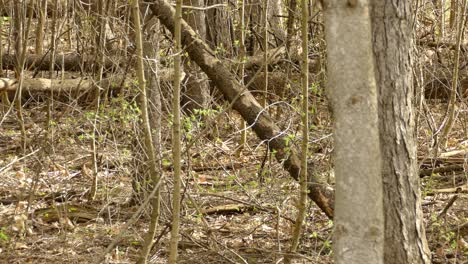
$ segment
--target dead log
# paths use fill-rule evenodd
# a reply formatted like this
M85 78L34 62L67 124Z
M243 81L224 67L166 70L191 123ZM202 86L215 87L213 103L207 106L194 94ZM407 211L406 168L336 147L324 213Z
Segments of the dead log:
M79 94L83 93L94 92L98 86L102 89L108 89L112 90L121 89L121 84L125 87L132 85L133 81L132 77L126 77L121 76L117 77L113 77L104 79L99 83L94 80L88 78L66 79L50 79L42 78L24 79L22 89L23 94L47 93L62 94L60 93L69 94ZM0 93L5 91L10 95L14 95L14 94L18 88L19 83L16 79L0 78ZM172 81L173 77L173 69L162 69L158 72L159 80L162 81ZM182 71L181 79L185 78L185 73Z
M255 206L253 205L239 204L228 204L226 205L222 205L216 206L209 208L203 209L202 208L201 213L207 215L211 215L215 214L224 215L241 214L247 212L247 211L251 212L255 210Z
M3 90L8 90L10 87L11 86L18 82L17 81L16 79L0 78L0 92L5 91Z
M56 93L67 92L86 92L96 88L97 84L95 81L84 78L74 79L66 79L62 80L58 79L35 78L33 79L27 79L23 80L23 84L22 91L25 93L52 92ZM121 84L117 78L113 78L111 79L105 79L98 85L104 88L110 88L114 87L118 84ZM18 88L19 83L16 80L10 79L4 82L14 82L14 84L2 87L0 83L0 91L15 92Z
M95 80L85 78L71 79L52 79L40 78L24 79L22 85L22 96L27 98L45 94L52 95L57 99L80 98L85 101L95 97L98 85L102 91L108 91L114 94L119 94L122 86L123 77L115 77L104 79L98 84ZM19 85L19 81L12 79L1 79L0 86L0 93L6 92L11 101L14 97ZM127 85L131 85L131 79L125 82L124 88ZM9 85L3 85L8 83L12 83Z
M75 53L62 54L64 53L54 56L54 69L57 70L84 72L89 72L93 70L96 60L94 56L85 56ZM51 55L45 55L27 54L25 60L25 69L33 71L48 71L50 67ZM269 65L276 65L286 60L286 53L284 47L268 50ZM263 53L259 53L259 54L245 58L244 66L246 70L259 69L263 64L264 57ZM16 63L16 54L8 54L4 50L2 58L2 69L14 70ZM123 68L128 61L123 62L118 60L107 57L104 62L104 69L111 72L118 68ZM309 62L309 70L312 74L318 72L318 61L310 59ZM230 62L230 67L235 68L239 67L241 62L237 61ZM296 54L296 59L291 59L295 63L299 63L299 55Z
M295 64L299 64L301 60L301 50L297 51L293 54L289 54L290 58L289 60L287 55L285 47L281 46L273 49L269 49L267 54L269 66L273 66L279 64L283 62L291 62ZM264 52L260 52L255 55L246 57L244 61L243 60L245 70L257 69L263 66L264 62ZM320 69L320 65L319 60L313 59L309 59L309 72L313 73L317 73ZM238 61L234 61L230 63L230 67L235 68L240 66L242 62Z
M450 165L442 167L425 169L421 169L419 173L420 177L422 178L428 176L430 176L434 174L459 172L464 171L464 167L463 164L456 164L454 165Z
M203 42L186 22L182 20L181 30L182 44L192 60L203 70L228 101L232 103L235 110L239 112L256 133L259 138L268 142L270 148L275 150L277 159L294 179L298 180L300 168L300 157L297 150L287 146L284 133L281 130L275 123L273 118L263 109L250 92L246 91L236 78L220 60L216 58L215 53ZM308 172L309 184L308 188L309 192L308 195L322 210L329 218L333 218L334 191L325 184L319 182L312 166L310 166ZM161 0L155 0L151 6L152 13L161 21L161 23L173 33L174 31L174 23L175 11L168 2Z
M91 56L87 56L83 57L81 55L74 53L70 53L68 54L58 54L55 56L54 69L57 70L71 71L86 72L92 71L95 62L95 58ZM25 69L35 71L48 71L50 67L51 56L49 55L44 56L42 55L28 54L25 59ZM4 54L2 57L2 65L3 69L13 70L16 64L16 54ZM104 66L105 70L112 71L122 65L109 59L105 59Z

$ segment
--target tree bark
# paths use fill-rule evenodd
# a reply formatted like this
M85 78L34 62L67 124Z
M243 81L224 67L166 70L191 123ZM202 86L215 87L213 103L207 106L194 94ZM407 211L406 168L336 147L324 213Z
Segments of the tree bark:
M191 64L185 60L184 67L188 73L186 85L186 89L182 97L183 110L187 110L188 113L194 113L195 109L207 109L210 97L209 88L206 76L196 64ZM202 40L206 40L206 30L205 15L204 11L185 10L183 17L187 22L198 34ZM184 5L198 7L203 7L203 0L183 0Z
M192 60L200 66L200 67L214 83L228 101L233 102L233 106L251 126L260 139L265 140L269 143L270 148L277 151L275 156L294 179L298 179L300 168L300 159L297 150L293 149L286 145L285 135L275 123L273 118L268 115L255 99L252 94L245 90L236 79L235 75L231 73L223 63L214 56L214 52L201 40L185 21L182 21L181 30L182 44ZM333 190L327 187L325 183L320 183L317 179L312 166L308 168L309 190L308 196L323 210L328 217L333 218L333 205L334 197ZM174 32L174 9L165 0L155 0L151 7L153 14L159 18L162 24L172 32Z
M327 56L328 82L331 104L333 109L334 119L335 164L336 192L334 226L334 259L337 264L371 263L376 264L383 263L384 241L384 223L381 169L381 154L379 146L378 116L377 109L377 91L374 74L372 47L371 24L369 14L369 1L365 0L352 2L333 0L327 2L324 7L325 31L327 46Z
M230 13L224 8L214 8L206 10L206 40L209 44L211 48L216 49L222 53L220 54L226 54L233 55L233 42L231 33L232 27L232 19ZM204 5L208 6L225 3L225 0L206 0Z
M373 47L375 59L375 73L379 97L378 105L379 109L379 120L380 142L383 157L382 170L384 196L385 220L385 248L384 259L386 264L407 264L430 263L429 253L422 219L416 149L414 130L413 94L412 57L413 44L410 5L411 1L399 1L377 0L372 2L371 13L373 37Z

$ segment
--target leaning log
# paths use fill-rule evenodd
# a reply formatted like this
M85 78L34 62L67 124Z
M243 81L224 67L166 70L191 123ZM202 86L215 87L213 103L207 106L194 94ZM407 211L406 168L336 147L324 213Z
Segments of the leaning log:
M259 138L268 142L270 148L276 151L275 156L278 160L294 179L298 180L300 169L300 157L298 151L287 145L285 135L275 123L273 118L263 109L250 92L246 91L236 78L220 60L216 58L214 53L205 42L203 42L186 22L182 20L181 30L182 44L192 60L197 63L223 94L225 98L233 104L233 108L241 114L241 115L253 129ZM322 210L329 218L333 218L333 211L334 195L333 190L323 183L320 183L312 166L308 169L308 177L309 181L308 188L309 192L308 195ZM175 22L174 24L175 11L168 2L161 0L155 0L151 6L152 13L161 21L161 23L173 33Z

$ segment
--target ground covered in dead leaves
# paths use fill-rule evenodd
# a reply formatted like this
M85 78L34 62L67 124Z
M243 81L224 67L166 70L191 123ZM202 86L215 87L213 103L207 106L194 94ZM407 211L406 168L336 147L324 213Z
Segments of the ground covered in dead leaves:
M58 105L51 132L46 137L44 102L30 102L25 109L28 147L24 153L21 148L21 139L15 115L10 113L1 120L0 132L0 263L95 263L102 259L109 263L134 263L138 256L149 221L148 211L144 210L138 215L139 205L131 202L132 182L135 172L134 148L138 113L129 102L114 100L108 108L103 110L98 120L99 187L96 199L90 200L88 195L93 178L91 167L91 139L94 117L93 112L82 106ZM196 141L184 155L185 183L180 249L180 263L280 263L288 249L291 228L295 218L296 185L250 131L248 146L239 154L237 150L239 119L231 113L222 117L222 122L211 122L193 118L186 120L185 147L190 139ZM427 119L421 118L419 124L419 157L421 168L427 175L422 180L423 206L427 235L435 263L467 263L468 218L467 175L467 144L466 111L459 114L447 148L435 158L431 152L433 142ZM332 263L332 224L316 206L310 205L305 229L298 252L294 257L295 263ZM310 158L323 180L333 183L330 156L332 145L329 117L323 104L314 120ZM171 166L170 151L162 153L166 179L163 187L160 225L151 256L151 263L165 263L169 238L170 214ZM435 104L431 106L436 124L442 117L446 104ZM169 146L170 127L164 127L163 141ZM284 120L284 128L289 127L287 121L297 125L298 115ZM285 131L290 134L291 144L296 144L300 137L291 131ZM455 166L462 166L457 169L440 172L431 169ZM212 126L209 133L200 134L203 126ZM108 253L105 248L117 241L117 246Z

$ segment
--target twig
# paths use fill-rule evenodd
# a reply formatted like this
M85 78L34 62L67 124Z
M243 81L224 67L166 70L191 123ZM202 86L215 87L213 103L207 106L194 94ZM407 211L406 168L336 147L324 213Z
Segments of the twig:
M4 171L17 162L37 153L37 152L42 149L40 148L20 158L16 158L5 166L1 168L0 169L0 173L4 172Z
M199 11L204 11L215 8L221 7L225 7L228 5L224 4L214 4L214 5L203 7L199 7L183 5L182 6L183 9L189 9ZM173 7L175 7L175 4L172 4Z

